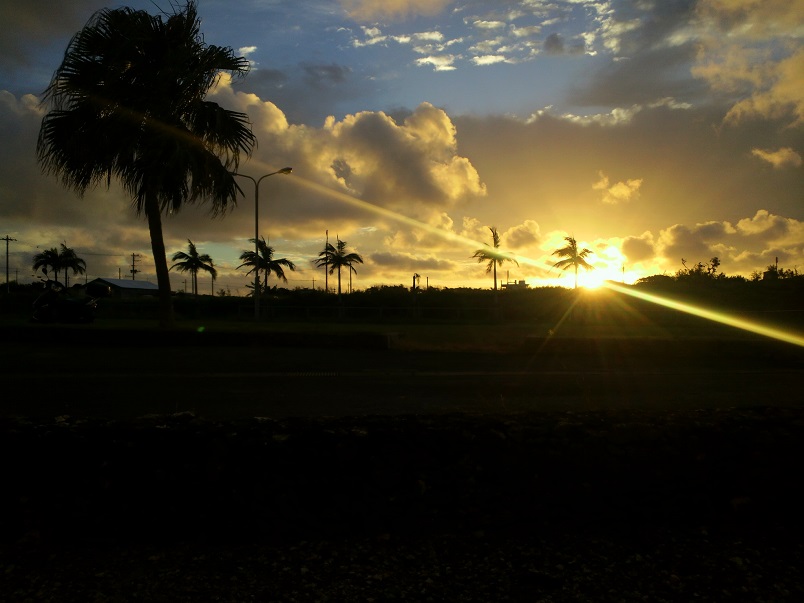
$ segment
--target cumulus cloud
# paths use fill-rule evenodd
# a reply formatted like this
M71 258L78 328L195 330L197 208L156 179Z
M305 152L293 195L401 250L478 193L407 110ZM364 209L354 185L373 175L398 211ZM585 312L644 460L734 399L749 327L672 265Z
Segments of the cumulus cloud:
M800 224L798 221L772 214L768 211L763 209L757 211L753 217L739 220L736 225L737 232L745 236L760 236L767 241L773 241L786 238L790 232L794 232Z
M727 221L712 221L691 226L680 224L661 230L655 248L658 265L678 269L683 258L689 267L699 262L707 262L711 257L718 256L723 266L723 272L739 271L745 274L763 267L769 258L777 256L797 266L804 258L804 223L795 219L782 217L765 210L758 210L754 216L741 219L734 225ZM625 240L624 251L628 255L625 246L634 242ZM646 232L648 241L651 235Z
M756 148L751 151L753 155L770 164L776 169L780 169L786 167L800 167L802 164L802 159L800 155L792 149L788 147L784 147L774 151L770 150L765 150Z
M456 69L454 65L457 57L450 54L442 55L423 57L416 60L416 65L431 65L435 71L452 71Z
M655 255L654 239L652 233L646 232L638 236L629 236L624 239L621 245L622 252L630 262L635 263L642 262L653 259Z
M542 237L539 224L533 220L526 220L524 223L510 228L501 234L501 239L505 246L513 250L519 250L537 245L542 241Z
M476 20L472 24L475 28L485 30L490 30L501 29L505 27L505 23L501 21Z
M485 65L492 65L497 63L506 62L506 57L502 55L484 55L482 56L477 56L472 58L472 62L476 65L482 66Z
M631 201L635 199L639 198L640 190L643 180L641 179L630 179L612 184L611 185L609 179L602 171L598 173L600 179L592 185L593 190L602 191L602 202L606 204L614 205Z
M692 227L681 224L676 224L660 232L657 246L659 254L677 268L681 268L682 260L689 265L702 261L707 261L713 254L711 245L718 241L714 237L716 231L723 232L723 228L715 224L699 225Z
M713 88L739 97L725 116L725 122L733 125L752 118L785 119L792 125L799 126L804 122L804 92L801 75L804 70L804 51L801 47L802 33L800 26L804 0L770 0L763 2L748 0L725 1L721 0L704 0L698 4L697 13L702 28L701 49L693 74L708 81Z

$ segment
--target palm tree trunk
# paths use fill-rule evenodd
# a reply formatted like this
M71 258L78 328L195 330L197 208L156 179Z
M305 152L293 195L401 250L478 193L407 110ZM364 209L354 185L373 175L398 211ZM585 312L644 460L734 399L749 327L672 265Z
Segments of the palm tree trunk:
M160 209L156 196L152 193L148 193L145 202L145 212L147 216L158 287L159 311L159 325L164 328L172 328L175 324L170 281L163 235Z
M496 268L497 264L496 260L493 260L493 266L494 286L494 291L497 291L497 270Z
M574 288L577 289L578 283L578 266L579 265L575 264L574 269L575 277L575 281Z

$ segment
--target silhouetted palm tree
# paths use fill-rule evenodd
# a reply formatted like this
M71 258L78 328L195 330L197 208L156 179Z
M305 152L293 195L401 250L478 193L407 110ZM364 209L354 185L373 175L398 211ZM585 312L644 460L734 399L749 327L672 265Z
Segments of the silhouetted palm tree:
M217 272L214 267L212 258L207 254L199 254L196 247L191 240L188 239L188 252L178 251L172 257L172 261L176 262L170 267L171 271L174 267L180 272L190 272L192 284L191 288L194 295L198 295L198 286L197 275L200 270L206 271L211 275L213 280L217 277Z
M39 252L33 256L33 270L36 271L41 268L46 277L49 269L53 271L53 280L58 280L58 276L60 271L61 265L58 248L52 248Z
M518 266L518 262L508 253L499 250L500 242L500 237L495 227L489 227L492 237L493 247L486 246L486 248L476 250L472 257L477 259L479 263L487 262L486 273L493 273L494 283L494 291L497 291L497 266L502 264L507 261L511 261Z
M256 269L258 280L260 272L264 272L264 280L263 289L267 289L268 277L272 272L280 279L287 282L284 270L286 268L291 271L295 271L296 267L294 263L286 258L274 259L273 256L275 249L268 245L264 237L260 237L259 243L257 244L258 252L254 250L243 251L239 258L243 262L237 269L247 266L252 267L246 274L253 274ZM255 243L253 238L248 241Z
M84 274L86 271L86 262L76 254L72 248L68 248L65 243L61 243L61 250L59 253L59 269L64 270L65 278L65 287L69 286L68 270L71 270L73 274Z
M564 239L567 243L567 245L554 251L551 255L563 258L553 264L553 268L557 268L565 270L573 266L575 275L575 287L577 290L578 282L578 268L581 267L588 271L595 268L585 260L586 258L593 253L592 250L585 248L579 251L576 238L569 236Z
M177 213L185 202L211 201L213 214L224 212L236 200L239 189L231 172L236 171L241 152L249 155L256 141L246 114L227 110L204 98L224 70L240 76L248 72L248 59L236 56L231 48L207 45L202 38L195 0L191 0L169 15L153 16L144 11L127 8L98 10L70 42L63 59L44 94L44 102L53 105L42 121L37 144L37 157L44 171L59 176L65 186L82 195L91 187L104 182L108 188L115 176L133 199L136 212L147 217L159 289L161 325L168 326L174 323L169 274L162 230L162 214Z
M324 251L319 253L319 258L313 261L317 267L328 266L328 273L333 274L337 269L338 277L338 295L340 298L341 292L341 268L349 268L350 274L358 272L353 265L355 263L363 264L363 259L358 253L346 253L346 241L341 241L338 237L336 246L327 243Z

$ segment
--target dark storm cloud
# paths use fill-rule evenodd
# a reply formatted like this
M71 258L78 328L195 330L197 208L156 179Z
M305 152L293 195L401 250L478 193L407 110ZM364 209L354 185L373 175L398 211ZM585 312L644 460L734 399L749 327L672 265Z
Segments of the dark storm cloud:
M689 73L696 56L697 41L690 38L687 32L694 16L695 0L673 0L665 2L641 3L616 3L616 12L610 24L610 32L604 36L607 49L604 55L611 53L618 59L611 62L607 56L600 57L586 78L577 83L568 96L569 101L580 106L628 106L635 103L645 103L667 97L687 101L699 98L709 90Z
M551 33L546 39L544 43L544 47L545 51L549 54L562 54L564 51L564 43L562 37L557 33Z
M639 21L639 26L625 29L618 39L619 56L633 57L651 49L674 44L670 40L680 32L685 30L694 18L698 0L663 0L659 2L615 2L614 17L614 24Z
M72 0L68 2L54 2L50 0L28 0L24 1L2 0L0 4L3 20L3 26L0 30L0 67L7 69L27 68L36 61L34 56L39 46L48 44L55 39L60 39L59 46L63 45L75 32L83 26L94 12L104 7L106 3L96 0Z
M269 100L282 109L292 123L321 124L328 115L343 116L339 110L343 104L366 95L369 91L369 87L365 80L357 77L351 68L334 63L321 64L301 63L292 67L280 69L257 68L252 70L244 79L232 83L235 89L254 93L262 99Z
M333 86L341 85L347 82L348 77L352 70L350 68L332 63L324 65L320 64L306 64L302 63L301 67L305 74L305 79L308 84L314 88L327 89Z
M578 55L583 53L585 49L583 42L577 42L568 46L566 45L563 37L557 33L551 33L545 40L543 46L544 50L547 54L554 55L569 54Z
M590 71L588 79L580 80L568 94L567 99L570 103L580 106L625 106L650 103L662 98L673 98L680 101L689 102L703 98L709 91L707 85L702 81L691 76L689 70L691 64L695 57L695 49L692 44L683 46L647 51L636 56L611 63L607 62L598 69Z

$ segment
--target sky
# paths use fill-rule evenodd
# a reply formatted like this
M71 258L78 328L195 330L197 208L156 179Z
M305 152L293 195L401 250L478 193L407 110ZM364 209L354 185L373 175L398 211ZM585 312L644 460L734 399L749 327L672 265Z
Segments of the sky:
M223 74L207 99L248 114L259 145L238 171L256 178L288 166L294 173L265 178L259 188L259 232L275 249L274 257L291 259L298 269L288 273L288 287L323 288L326 275L312 264L326 243L339 239L365 260L351 277L354 290L380 285L410 285L418 273L420 286L491 288L493 279L472 255L491 243L491 226L501 234L501 247L518 260L500 266L499 281L572 287L574 275L553 269L554 253L570 235L593 252L588 259L595 269L579 277L589 287L605 278L630 283L651 274L669 274L718 256L723 274L748 276L771 265L804 271L804 0L241 0L198 0L201 27L206 43L230 47L252 64L245 78ZM100 1L0 0L0 237L7 238L10 280L33 282L32 255L64 243L87 262L86 277L130 278L133 263L137 279L156 282L147 224L115 182L76 196L38 166L34 147L44 113L41 97L71 38L98 9L126 6L151 12L172 11L169 0L133 0L119 5ZM188 241L211 256L220 275L214 283L201 272L198 289L245 295L251 278L237 268L255 233L254 183L241 177L242 197L225 215L211 218L208 205L187 205L163 222L169 266L174 252L187 250ZM189 275L171 271L173 290L190 290Z

